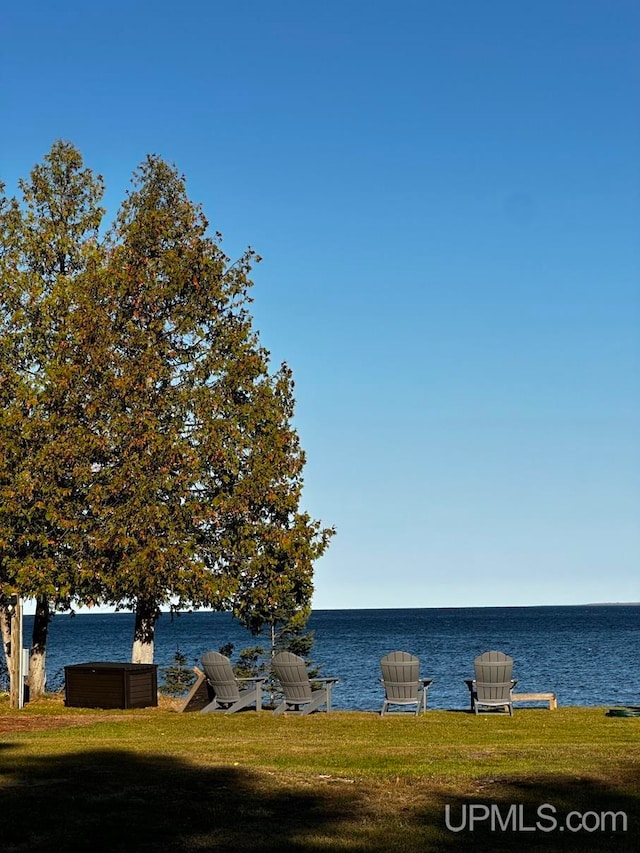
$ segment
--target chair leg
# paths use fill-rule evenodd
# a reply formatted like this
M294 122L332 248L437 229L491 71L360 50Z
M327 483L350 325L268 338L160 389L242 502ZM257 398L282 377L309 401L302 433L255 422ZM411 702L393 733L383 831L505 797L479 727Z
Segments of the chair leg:
M213 713L217 711L222 711L223 709L219 706L218 701L214 698L211 702L201 709L200 713Z
M303 708L299 712L301 716L307 715L316 710L324 704L327 704L327 711L330 711L330 698L323 689L322 691L317 691L318 694Z

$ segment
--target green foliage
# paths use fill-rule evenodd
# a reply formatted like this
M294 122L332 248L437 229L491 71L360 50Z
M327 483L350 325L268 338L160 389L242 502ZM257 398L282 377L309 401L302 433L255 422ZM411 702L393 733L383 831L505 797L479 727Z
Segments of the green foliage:
M83 167L81 154L68 143L58 141L26 180L19 181L22 199L8 198L0 185L0 591L16 590L37 600L31 662L31 685L34 696L44 690L44 659L47 627L52 610L69 608L73 599L84 599L83 577L90 577L90 568L85 570L88 539L86 503L92 464L92 436L84 410L88 392L83 382L91 352L82 349L81 327L85 308L77 294L84 275L103 258L97 237L104 209L99 205L103 192L102 179Z
M173 663L169 666L162 669L163 682L160 684L159 689L162 694L174 697L179 697L187 693L196 680L196 676L192 669L187 667L187 658L177 647L173 657Z
M229 658L231 658L235 647L233 643L229 642L219 648L219 653Z
M4 197L4 186L0 191L0 582L21 590L24 594L49 600L56 607L67 607L81 587L79 570L86 547L85 510L91 462L91 434L82 410L86 391L79 383L86 370L79 362L90 354L79 349L79 307L76 294L82 275L100 259L97 237L103 211L99 204L103 190L101 178L84 169L80 154L68 143L58 142L27 180L21 180L22 202Z
M233 669L238 677L253 677L263 675L267 670L267 666L264 659L265 649L260 646L244 648L240 653L236 664Z
M268 670L268 665L264 659L265 649L261 646L251 646L241 650L236 661L232 663L234 674L240 678L248 678L264 675ZM227 643L219 648L220 653L231 659L233 655L235 647L233 643Z
M314 643L314 633L307 630L307 623L311 612L308 606L294 613L285 623L279 627L274 636L273 653L283 650L289 651L304 658L308 658Z
M311 612L309 607L295 613L286 623L279 626L271 626L269 631L267 647L260 645L247 647L239 652L238 659L233 666L235 674L239 677L253 677L266 675L268 680L268 688L272 693L276 691L277 685L271 674L271 657L280 651L289 651L304 658L306 662L311 677L319 676L319 669L313 665L310 656L314 641L314 635L312 631L306 631L306 624ZM220 652L231 659L235 647L231 642L220 648ZM259 636L264 637L264 633Z
M286 363L271 373L268 352L260 345L249 313L252 266L261 259L250 248L234 263L220 248L221 234L210 236L204 212L188 198L183 176L160 158L149 155L134 174L131 188L104 238L100 240L102 180L84 168L79 151L60 141L21 185L23 200L0 198L0 584L14 585L25 595L42 597L54 607L101 602L136 611L135 641L141 649L152 650L155 623L162 605L232 610L253 632L282 623L310 602L314 561L322 555L333 533L300 509L304 456L294 427L293 377Z

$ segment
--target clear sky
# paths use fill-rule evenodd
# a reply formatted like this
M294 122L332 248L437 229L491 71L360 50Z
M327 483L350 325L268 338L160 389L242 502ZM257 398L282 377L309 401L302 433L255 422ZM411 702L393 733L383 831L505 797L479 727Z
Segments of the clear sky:
M304 508L339 531L316 569L315 608L564 604L640 600L640 5L634 0L538 0L534 3L343 0L210 2L33 0L5 7L0 24L0 177L11 191L59 137L72 141L107 182L110 215L124 195L132 171L149 152L176 163L233 257L250 243L265 259L255 271L254 318L275 365L286 358L296 377L297 425L308 456Z

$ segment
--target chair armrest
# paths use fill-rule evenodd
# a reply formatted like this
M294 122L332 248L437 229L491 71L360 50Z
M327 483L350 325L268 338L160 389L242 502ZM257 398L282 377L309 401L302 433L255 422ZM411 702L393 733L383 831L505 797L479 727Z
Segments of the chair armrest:
M335 677L315 677L310 679L310 683L317 683L334 684L339 682L339 678Z
M263 683L267 681L267 678L263 676L256 676L254 677L236 677L236 681L241 682L246 682Z
M424 679L420 679L424 689L430 687L433 682L433 679L427 678L422 678Z

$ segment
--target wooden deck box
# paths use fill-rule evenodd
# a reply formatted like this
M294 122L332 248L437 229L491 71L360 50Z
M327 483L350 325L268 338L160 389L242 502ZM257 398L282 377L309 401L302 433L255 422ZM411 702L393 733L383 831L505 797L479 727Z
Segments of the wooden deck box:
M75 707L102 708L115 708L124 709L157 706L157 665L109 662L90 662L65 666L65 705Z

